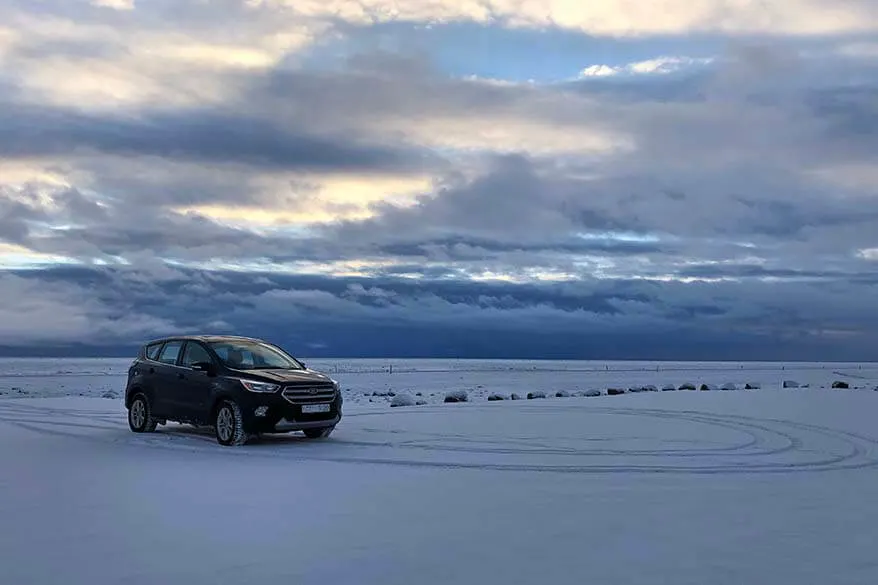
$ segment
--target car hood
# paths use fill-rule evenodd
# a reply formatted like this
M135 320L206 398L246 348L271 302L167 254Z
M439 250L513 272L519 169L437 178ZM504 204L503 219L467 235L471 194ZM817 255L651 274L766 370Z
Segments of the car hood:
M316 382L324 382L332 380L328 376L312 370L261 370L234 370L236 374L255 380L262 380L275 383Z

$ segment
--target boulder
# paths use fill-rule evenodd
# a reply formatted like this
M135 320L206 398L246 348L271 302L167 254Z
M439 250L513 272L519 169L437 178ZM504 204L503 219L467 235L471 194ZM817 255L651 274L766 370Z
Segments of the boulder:
M800 386L798 382L790 380L784 380L783 383L782 387L785 388L799 388Z
M748 383L745 385L745 389L750 390L756 390L761 389L761 384L757 383Z
M737 390L737 386L733 383L730 382L725 384L721 387L722 390L727 391L732 391Z
M406 393L401 393L395 396L394 396L390 404L391 407L402 407L415 406L416 402L413 397Z
M679 388L679 390L696 390L696 386L694 384L690 383L683 383Z
M487 398L488 401L502 401L506 400L506 396L499 394L495 393L491 393Z
M713 391L717 390L716 386L709 384L705 383L701 385L699 389L702 391Z
M654 385L647 385L642 388L642 391L647 392L658 392L658 388Z
M849 384L847 382L841 381L834 381L832 384L832 388L835 389L846 389L850 388Z
M641 387L630 387L628 390L628 392L635 393L639 393L643 391L643 388Z
M674 385L670 384L669 384L662 386L662 391L676 391L677 389Z
M559 398L563 398L570 397L570 393L566 391L559 391L555 393L555 397Z
M610 388L607 390L607 394L611 396L616 395L621 395L626 393L627 392L623 389L615 388Z
M595 389L591 390L589 390L585 392L584 391L584 396L587 397L598 397L602 395L602 391ZM878 390L878 388L875 389Z
M455 390L447 392L444 398L444 403L453 403L468 402L468 395L466 391L462 390Z
M545 399L546 397L546 393L542 391L533 391L535 392L530 392L526 395L528 400L539 399Z
M520 394L514 393L510 395L510 400L521 400L521 396L519 395Z

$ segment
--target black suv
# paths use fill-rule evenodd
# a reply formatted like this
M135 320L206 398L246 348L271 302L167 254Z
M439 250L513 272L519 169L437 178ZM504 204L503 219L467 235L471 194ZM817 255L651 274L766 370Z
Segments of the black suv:
M342 399L338 383L325 375L312 370L277 346L258 339L226 336L185 336L155 340L142 346L136 359L129 368L125 399L130 429L136 433L151 432L169 420L201 426L214 426L217 441L223 445L243 445L252 435L300 431L310 438L327 438L341 419Z

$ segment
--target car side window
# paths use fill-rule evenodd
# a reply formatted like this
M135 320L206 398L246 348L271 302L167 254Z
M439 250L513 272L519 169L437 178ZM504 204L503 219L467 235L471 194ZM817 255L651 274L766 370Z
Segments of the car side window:
M190 367L194 364L202 362L212 363L213 359L204 347L199 343L191 341L186 343L181 364L182 366Z
M172 365L175 364L178 356L182 347L182 341L172 341L165 344L158 357L159 362Z
M151 360L156 361L160 348L161 350L162 344L160 343L156 343L147 346L145 353L147 359Z

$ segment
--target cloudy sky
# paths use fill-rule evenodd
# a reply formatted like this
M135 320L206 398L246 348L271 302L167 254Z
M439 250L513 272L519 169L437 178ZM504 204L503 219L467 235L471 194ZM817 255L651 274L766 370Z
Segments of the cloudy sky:
M272 338L299 355L719 359L875 359L878 350L878 0L600 0L1 0L0 13L0 354L120 353L148 338L179 332L231 332Z

